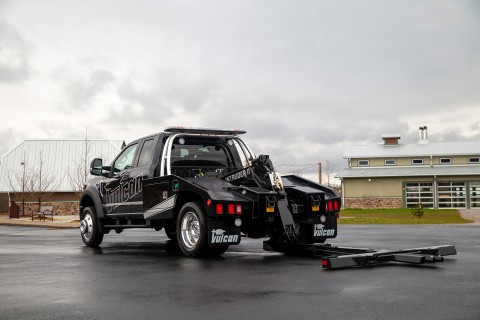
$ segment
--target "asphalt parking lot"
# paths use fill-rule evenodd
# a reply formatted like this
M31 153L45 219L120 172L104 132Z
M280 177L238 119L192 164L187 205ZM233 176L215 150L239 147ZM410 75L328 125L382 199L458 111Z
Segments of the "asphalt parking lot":
M428 225L424 226L340 226L340 237L333 242L338 245L395 249L433 245L452 244L457 247L458 255L448 257L444 263L425 266L388 264L383 266L329 271L321 269L320 259L293 257L263 251L261 240L243 239L241 245L230 249L221 259L191 259L183 257L162 231L144 230L132 230L117 234L106 235L101 247L94 249L84 247L77 229L54 229L8 226L0 226L0 319L7 319L438 319L480 319L480 225Z

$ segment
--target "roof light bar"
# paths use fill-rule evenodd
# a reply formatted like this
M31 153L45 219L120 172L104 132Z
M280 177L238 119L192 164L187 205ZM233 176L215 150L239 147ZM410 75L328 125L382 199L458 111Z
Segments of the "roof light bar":
M245 130L235 129L226 129L210 128L188 127L182 127L178 126L176 127L169 127L164 130L165 132L174 133L183 133L200 134L223 135L236 135L245 134L246 132Z

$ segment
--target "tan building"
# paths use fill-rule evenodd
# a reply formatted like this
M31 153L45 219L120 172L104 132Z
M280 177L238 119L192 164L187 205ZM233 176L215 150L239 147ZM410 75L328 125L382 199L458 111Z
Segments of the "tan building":
M431 208L480 208L480 142L462 142L432 143L428 142L427 127L421 127L419 131L419 139L417 143L403 144L399 142L401 138L399 134L390 134L382 135L383 143L371 145L349 146L345 149L344 157L348 162L348 168L337 175L342 181L342 198L344 207L351 208L410 208L420 204L424 207Z

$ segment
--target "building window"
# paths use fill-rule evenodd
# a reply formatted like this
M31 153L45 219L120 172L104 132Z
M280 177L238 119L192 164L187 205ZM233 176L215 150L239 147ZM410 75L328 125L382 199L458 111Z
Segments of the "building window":
M412 165L423 165L424 162L423 159L412 159Z
M396 164L396 160L394 159L385 159L385 166L395 166Z
M437 187L438 203L438 208L466 208L466 182L439 182Z
M480 163L480 157L470 157L469 159L469 163L477 164Z
M358 160L358 166L369 166L369 160Z
M413 208L419 204L424 208L434 208L434 190L432 182L410 182L406 183L405 182L404 193L407 208Z
M452 159L450 158L440 158L440 164L450 164L452 163Z

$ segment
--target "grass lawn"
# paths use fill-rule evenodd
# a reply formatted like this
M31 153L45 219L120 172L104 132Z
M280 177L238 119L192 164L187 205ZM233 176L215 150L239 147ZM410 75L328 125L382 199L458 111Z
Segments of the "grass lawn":
M458 210L452 210L448 209L442 210L425 209L423 216L420 219L412 214L412 209L407 209L345 209L340 212L339 224L428 224L469 223L473 221L463 219Z

